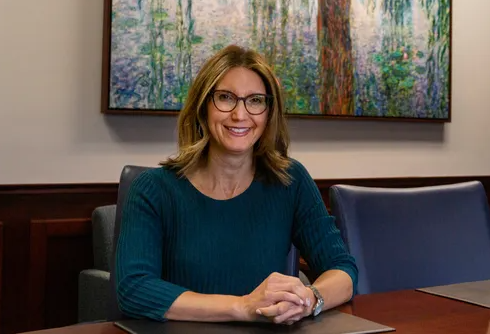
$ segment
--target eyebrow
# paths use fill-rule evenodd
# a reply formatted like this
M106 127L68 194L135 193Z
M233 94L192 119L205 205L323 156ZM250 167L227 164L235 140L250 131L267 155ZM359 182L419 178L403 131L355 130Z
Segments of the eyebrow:
M251 93L248 94L242 96L245 97L253 95L268 95L267 93L255 92ZM215 89L215 91L223 91L231 93L237 96L239 96L240 95L228 89Z

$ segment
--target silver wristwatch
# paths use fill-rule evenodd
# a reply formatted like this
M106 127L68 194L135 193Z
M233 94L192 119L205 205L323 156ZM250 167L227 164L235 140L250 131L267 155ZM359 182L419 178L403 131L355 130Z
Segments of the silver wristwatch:
M312 314L315 317L319 314L321 313L324 303L324 300L322 296L316 288L312 285L307 285L306 287L310 288L313 292L317 300L316 304L313 309Z

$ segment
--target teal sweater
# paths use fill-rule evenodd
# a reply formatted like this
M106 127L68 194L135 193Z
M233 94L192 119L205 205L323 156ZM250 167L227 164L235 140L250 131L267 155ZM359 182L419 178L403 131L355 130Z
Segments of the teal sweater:
M304 167L294 159L289 171L293 179L292 185L270 184L255 180L245 192L229 200L214 200L198 191L186 178L178 178L175 172L164 167L149 170L140 175L132 184L123 213L116 257L116 279L119 307L125 315L135 318L147 318L164 321L164 315L179 295L188 290L205 294L244 295L250 293L273 272L286 272L286 257L293 242L313 271L319 273L332 269L340 269L349 274L356 287L358 271L354 260L347 252L333 218L329 215L316 185Z

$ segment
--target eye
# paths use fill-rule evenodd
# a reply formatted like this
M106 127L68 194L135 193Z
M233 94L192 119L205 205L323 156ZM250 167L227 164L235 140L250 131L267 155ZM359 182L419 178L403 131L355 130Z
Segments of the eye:
M234 97L231 93L227 92L216 92L216 94L215 96L219 102L233 102L235 98Z
M266 97L262 95L253 95L255 96L251 96L248 98L248 102L253 105L261 105L265 103Z

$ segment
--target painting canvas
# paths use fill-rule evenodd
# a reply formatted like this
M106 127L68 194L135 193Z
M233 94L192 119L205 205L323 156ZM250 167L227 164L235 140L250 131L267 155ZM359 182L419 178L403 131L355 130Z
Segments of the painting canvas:
M234 44L258 50L273 67L286 97L286 111L290 115L344 118L407 119L448 121L450 117L451 0L193 0L106 0L106 37L103 100L103 112L150 113L176 113L182 108L192 80L204 62L218 50L230 44Z

